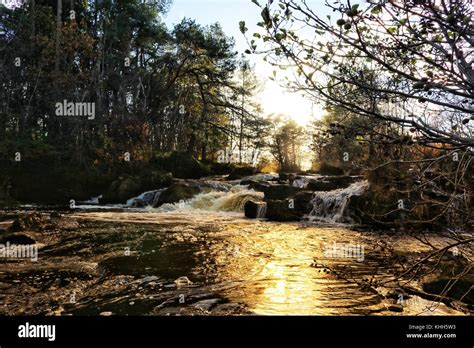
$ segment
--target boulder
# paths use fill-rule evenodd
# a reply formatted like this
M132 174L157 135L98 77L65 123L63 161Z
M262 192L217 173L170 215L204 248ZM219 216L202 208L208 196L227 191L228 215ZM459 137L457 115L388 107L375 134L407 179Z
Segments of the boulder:
M136 196L141 193L142 189L142 182L140 178L136 176L126 175L124 176L120 176L118 179L114 180L107 190L107 191L99 201L101 204L116 203L125 203L129 199Z
M36 231L41 231L45 229L49 226L49 219L41 214L37 213L32 213L30 214L26 214L18 216L14 221L10 227L8 232Z
M172 203L176 203L182 200L187 200L193 198L197 194L201 192L200 188L197 186L184 183L175 183L165 190L161 194L155 207L158 207L164 204Z
M244 205L245 216L252 219L259 218L263 218L265 217L266 209L266 203L264 202L256 202L251 200L251 201L246 202L245 207Z
M245 177L251 176L255 174L255 170L253 167L241 166L239 167L235 167L227 178L229 180L236 180L241 179Z
M327 176L319 180L311 180L307 185L306 189L313 191L329 191L346 188L356 181L356 177L346 176Z
M302 191L303 191L303 189L296 187L295 187L288 185L272 185L264 188L265 200L282 200L293 197L298 193Z
M8 243L14 245L29 245L36 244L36 241L30 237L26 235L22 234L14 234L5 237L0 240L0 244L6 245L4 244Z
M267 220L284 222L285 221L299 221L304 215L292 208L291 209L292 203L288 200L268 200L267 203L267 209L266 216Z
M303 216L309 214L313 209L312 201L313 197L313 192L309 191L304 191L297 193L294 198L294 208L297 214Z
M240 182L240 185L248 186L250 190L251 189L252 189L256 191L263 192L269 187L270 187L270 184L266 183L259 182L251 180L244 180Z
M292 173L279 173L278 181L286 182L290 182L290 183L294 181L296 177L296 175Z

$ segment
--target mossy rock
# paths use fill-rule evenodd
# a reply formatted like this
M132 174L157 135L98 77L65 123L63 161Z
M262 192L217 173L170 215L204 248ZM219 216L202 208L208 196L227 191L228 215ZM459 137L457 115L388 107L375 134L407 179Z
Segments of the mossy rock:
M18 216L10 227L8 232L36 231L41 231L45 229L49 226L49 219L42 215L38 213L27 214Z
M183 183L175 183L161 193L160 197L156 206L158 207L164 204L181 202L179 201L183 200L189 200L197 194L201 192L200 188L197 186L193 186Z
M246 166L238 166L240 167L235 167L227 178L229 180L235 180L242 179L242 178L254 175L256 172L255 168Z
M100 201L102 203L125 203L129 199L136 196L141 193L142 189L142 182L140 178L136 176L122 176L117 179L113 181L104 196Z

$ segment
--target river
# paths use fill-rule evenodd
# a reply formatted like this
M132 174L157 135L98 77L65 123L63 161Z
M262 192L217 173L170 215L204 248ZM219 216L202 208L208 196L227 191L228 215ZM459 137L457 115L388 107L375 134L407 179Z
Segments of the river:
M316 223L311 220L292 223L283 223L246 219L242 212L243 197L261 195L241 188L226 191L211 191L183 204L167 205L158 209L142 208L83 206L61 217L61 227L48 232L31 234L41 246L37 262L12 260L3 261L0 276L1 299L0 314L87 315L339 315L458 315L462 313L441 303L436 303L418 296L400 295L396 289L361 287L360 283L375 276L382 277L389 275L398 266L388 261L387 246L401 254L426 251L428 247L411 237L377 231L358 231L349 225ZM336 254L327 251L352 245L352 253ZM349 281L340 274L350 274L355 281ZM3 224L12 223L6 219Z

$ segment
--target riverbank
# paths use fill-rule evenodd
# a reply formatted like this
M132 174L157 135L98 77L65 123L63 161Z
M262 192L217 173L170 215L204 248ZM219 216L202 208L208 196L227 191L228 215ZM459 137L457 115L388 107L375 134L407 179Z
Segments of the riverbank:
M375 289L361 286L364 281L375 277L384 279L396 273L400 266L393 256L409 259L429 253L429 248L415 238L378 232L359 232L343 227L316 226L299 223L281 223L245 219L242 213L199 211L156 212L152 211L116 211L78 211L60 216L56 213L45 215L51 223L42 230L20 232L33 239L40 245L38 261L2 260L3 267L0 279L2 290L2 315L32 314L47 315L237 315L258 314L367 315L461 315L469 313L466 306L441 302L401 290L392 285ZM326 252L335 245L341 247L355 245L363 246L363 261L355 255L331 255ZM5 229L13 223L14 213L2 221L1 227ZM424 284L415 284L414 289L422 293ZM354 279L344 279L349 268ZM435 243L443 243L442 238L438 238Z

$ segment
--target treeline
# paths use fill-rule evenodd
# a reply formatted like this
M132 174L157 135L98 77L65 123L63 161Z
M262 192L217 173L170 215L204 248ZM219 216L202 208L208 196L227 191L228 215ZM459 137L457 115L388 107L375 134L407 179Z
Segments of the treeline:
M314 122L311 132L315 163L318 167L325 163L342 168L348 173L367 175L371 183L370 194L355 207L367 214L369 222L397 224L401 226L415 225L431 227L441 225L453 231L473 230L474 222L474 211L472 207L474 167L473 163L474 77L472 63L474 56L472 4L469 0L447 1L379 1L371 0L352 2L336 0L325 4L328 15L323 15L311 4L294 0L281 0L273 2L254 1L261 13L260 32L253 33L249 53L263 53L275 69L293 69L295 76L287 86L326 106L327 116ZM246 24L241 22L241 32L247 33ZM314 33L314 40L308 40L308 33Z
M72 170L90 174L92 183L97 183L101 174L122 173L134 166L157 162L171 152L183 153L203 161L217 161L220 155L235 152L251 154L247 162L254 163L265 144L261 135L268 134L270 123L261 117L261 107L251 98L259 87L250 64L235 52L233 39L226 36L218 24L204 27L189 18L168 29L161 19L172 4L169 0L151 1L130 0L76 1L31 0L20 7L10 8L0 5L0 60L2 65L0 79L0 149L4 186L13 186L20 191L28 179L18 182L25 172L33 173L46 183L53 179L59 187L75 180Z

